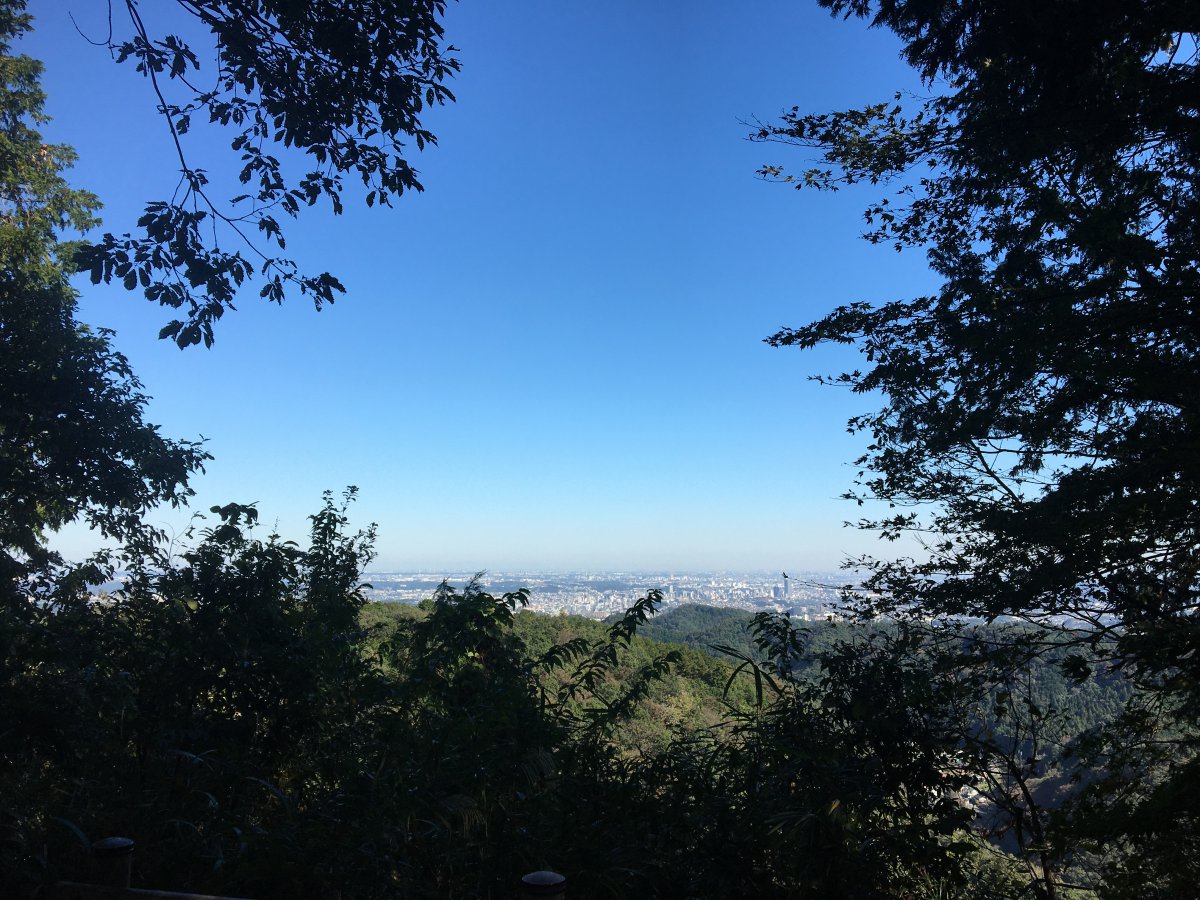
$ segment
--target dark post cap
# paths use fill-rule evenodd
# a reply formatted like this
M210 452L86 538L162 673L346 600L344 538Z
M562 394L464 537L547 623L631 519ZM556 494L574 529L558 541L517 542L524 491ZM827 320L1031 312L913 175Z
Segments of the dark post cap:
M95 841L91 847L93 855L98 858L115 858L130 855L134 850L135 843L132 839L114 836Z
M531 896L551 896L563 893L565 889L567 880L565 876L551 871L542 870L529 873L522 877L521 882L524 893Z

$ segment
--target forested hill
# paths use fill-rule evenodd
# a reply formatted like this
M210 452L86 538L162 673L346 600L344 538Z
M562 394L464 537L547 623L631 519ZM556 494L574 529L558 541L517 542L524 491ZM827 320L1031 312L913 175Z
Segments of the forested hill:
M659 616L642 626L599 690L602 697L614 698L618 685L629 683L657 659L675 653L670 669L649 684L647 696L615 734L618 744L627 751L664 750L676 731L700 731L720 723L730 707L743 709L751 704L753 695L748 679L729 680L734 671L728 657L714 651L702 642L702 635L687 635L687 640L667 643L649 634L650 624L665 617ZM573 615L547 614L525 610L514 615L512 631L521 641L525 660L539 659L552 650L578 640L603 641L611 624ZM370 603L364 607L361 620L373 642L385 641L406 623L424 620L428 613L420 607L393 603ZM736 646L750 646L750 635L740 624L736 635L730 635ZM697 606L699 610L725 611Z
M685 604L671 607L655 616L640 631L643 636L652 640L683 645L708 652L713 652L713 645L724 645L750 652L754 649L751 639L750 627L755 614L743 609L717 607L697 604Z
M719 648L730 648L762 662L766 657L755 643L752 625L756 614L744 610L685 603L658 613L641 626L614 678L623 681L654 659L675 651L681 656L668 675L652 686L647 707L638 709L622 743L629 747L664 744L675 727L710 725L718 719L726 701L740 707L752 701L750 678L736 678L723 693L738 660ZM1099 667L1089 678L1076 681L1063 673L1064 652L1058 651L1033 661L1012 675L1012 692L1033 703L1048 722L1047 734L1057 743L1063 743L1117 716L1131 694L1131 687L1123 677ZM515 616L514 630L522 639L529 655L536 658L554 646L579 638L600 640L619 615L602 623L582 617L523 612ZM806 651L794 660L795 670L810 675L818 674L817 658L841 639L852 639L852 627L836 621L800 622L807 631ZM387 623L424 617L424 611L408 605L371 603L364 609L363 622L377 630ZM980 727L997 727L990 710L988 716L980 712ZM1006 692L997 688L992 699Z
M1067 654L1060 650L1033 660L1016 675L1032 703L1053 715L1057 725L1055 730L1062 739L1073 737L1116 716L1131 695L1131 687L1121 675L1099 668L1090 677L1077 681L1064 673L1063 666ZM691 648L728 661L731 657L717 647L732 648L761 661L763 655L754 642L752 626L756 614L745 610L693 604L672 607L658 614L640 629L640 635L649 640ZM840 637L848 636L850 627L831 620L801 623L808 632L808 652L796 661L800 670L811 669L817 652L828 647Z

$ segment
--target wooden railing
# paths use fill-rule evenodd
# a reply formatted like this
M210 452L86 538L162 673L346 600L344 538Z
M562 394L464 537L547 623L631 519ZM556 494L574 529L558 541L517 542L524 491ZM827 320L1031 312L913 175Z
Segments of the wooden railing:
M105 897L111 900L134 900L138 898L161 898L165 900L244 900L244 898L218 897L210 895L130 888L131 870L135 842L129 838L111 837L94 842L91 847L93 883L59 882L55 887L53 895L56 900L100 900Z
M93 883L63 881L56 884L52 895L55 900L136 900L140 898L159 898L163 900L247 900L238 898L137 888L131 888L132 858L136 843L132 839L121 837L111 837L92 843ZM522 898L549 898L553 900L565 900L566 878L558 873L543 870L527 874L521 880L520 890Z

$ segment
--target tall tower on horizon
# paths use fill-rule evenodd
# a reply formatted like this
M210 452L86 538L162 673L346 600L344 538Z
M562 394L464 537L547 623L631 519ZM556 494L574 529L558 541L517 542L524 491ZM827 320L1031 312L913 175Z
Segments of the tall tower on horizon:
M789 577L785 571L782 574L783 581L782 598L786 602L789 598Z

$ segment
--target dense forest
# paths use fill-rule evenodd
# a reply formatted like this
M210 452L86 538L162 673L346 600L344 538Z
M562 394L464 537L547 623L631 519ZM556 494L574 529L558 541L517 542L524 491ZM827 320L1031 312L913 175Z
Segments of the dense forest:
M110 600L48 606L8 636L27 668L10 674L4 702L22 724L24 746L6 755L6 889L26 894L50 880L86 874L88 838L118 832L136 837L141 883L255 896L507 896L522 873L545 867L569 873L573 895L788 895L803 890L850 897L885 884L917 896L1020 896L1024 882L1009 814L960 756L964 748L1033 760L1025 780L1032 788L1059 769L1061 752L1122 708L1126 691L1096 679L1072 685L1052 663L1025 670L1014 688L1025 710L1007 713L997 695L989 707L957 706L957 719L932 699L959 689L905 647L912 637L880 626L818 625L809 633L782 619L686 605L654 619L654 594L611 622L530 613L521 591L493 597L472 583L460 592L447 585L418 607L363 603L355 581L368 536L343 534L345 510L332 502L314 518L313 545L304 552L255 535L246 509L225 510L183 567ZM991 844L969 830L976 814L993 831ZM656 630L704 649L645 638ZM1033 705L1044 732L1034 744L1029 727ZM964 789L980 792L976 807L964 801Z
M883 194L865 210L868 241L923 254L939 284L925 296L853 303L766 339L774 347L854 346L860 364L819 378L879 402L848 426L867 439L847 499L883 539L914 538L922 552L852 560L865 582L845 593L840 621L803 625L785 615L680 607L659 615L657 590L606 623L527 612L528 593L443 584L417 607L366 604L361 578L375 551L375 531L350 526L354 489L326 495L303 545L263 528L256 506L229 502L174 540L150 524L154 508L186 505L208 455L202 443L168 438L146 418L148 396L108 331L79 322L75 275L122 286L171 311L159 337L202 353L247 289L274 303L299 294L325 306L345 290L336 276L283 257L286 225L320 201L339 212L349 183L374 207L422 188L407 154L436 140L421 115L449 101L459 58L443 32L443 0L178 0L219 62L214 84L195 88L196 49L146 26L137 0L113 3L129 20L100 43L143 78L178 150L183 177L171 198L152 201L130 232L95 235L99 198L68 183L72 148L45 143L41 65L18 50L33 22L21 0L0 3L0 895L49 897L58 881L87 881L96 839L121 835L137 841L133 886L274 898L511 897L533 869L564 873L571 897L948 898L1188 898L1200 883L1200 445L1197 435L1197 224L1200 220L1197 9L1183 0L818 0L834 14L891 30L928 92L828 114L796 107L749 137L802 163L764 165L762 179L811 192L863 185ZM239 195L226 205L179 136L206 123L232 129ZM79 562L55 551L52 533L80 521L116 547ZM300 152L314 169L297 177L264 147Z

